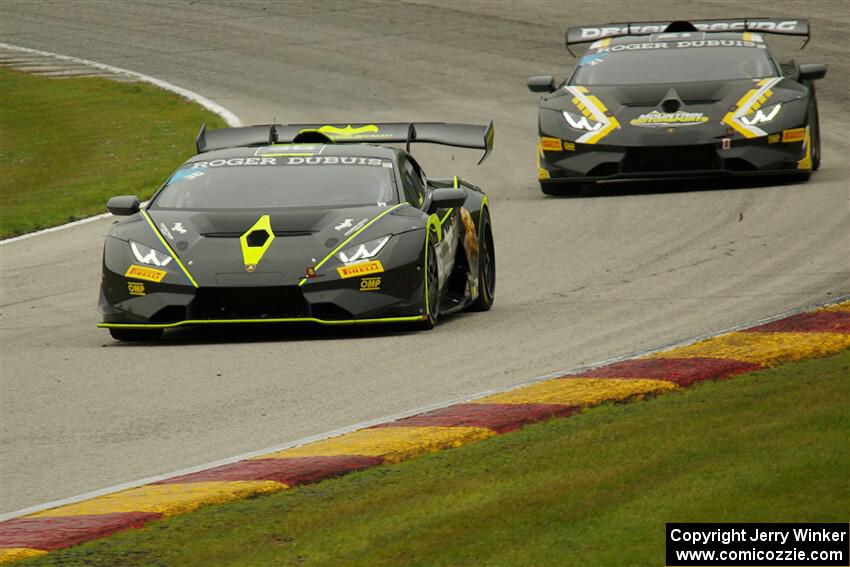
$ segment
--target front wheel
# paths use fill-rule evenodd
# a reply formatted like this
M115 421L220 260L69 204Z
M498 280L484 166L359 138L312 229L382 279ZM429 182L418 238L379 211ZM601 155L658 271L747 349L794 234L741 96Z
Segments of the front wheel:
M494 299L496 279L496 263L495 252L490 220L489 211L485 208L482 215L482 225L481 227L482 239L480 243L479 260L478 284L479 290L478 296L474 303L470 306L470 311L488 311L492 306Z
M436 235L432 233L427 246L425 264L425 311L426 317L418 326L420 329L427 330L433 329L436 325L439 315L439 300L440 296L439 283L439 269L436 254L436 250L432 240L436 238Z
M146 342L155 341L161 338L163 331L162 329L137 329L115 328L109 328L109 332L113 339L124 342Z

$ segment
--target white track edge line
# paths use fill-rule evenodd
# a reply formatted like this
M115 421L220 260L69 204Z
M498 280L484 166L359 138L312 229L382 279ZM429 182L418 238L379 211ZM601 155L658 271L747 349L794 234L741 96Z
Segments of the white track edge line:
M115 74L129 77L152 84L162 89L179 95L196 103L221 117L231 127L237 127L241 125L240 119L231 111L209 99L195 92L154 77L137 72L98 62L66 55L19 46L0 41L0 48L20 52L55 58L99 69ZM32 232L9 238L0 241L0 246L14 242L84 224L109 217L110 212L97 215L41 230Z
M390 422L492 395L509 391L568 374L572 374L692 344L710 338L742 329L758 326L798 314L850 300L850 295L843 295L831 299L797 308L768 317L728 327L721 330L670 343L663 346L637 351L566 370L549 373L511 386L496 388L470 395L419 407L415 409L358 423L331 431L310 436L286 443L225 458L171 472L148 477L115 485L63 499L48 502L0 515L0 522L75 503L168 479L193 473L284 450L335 437L377 425Z

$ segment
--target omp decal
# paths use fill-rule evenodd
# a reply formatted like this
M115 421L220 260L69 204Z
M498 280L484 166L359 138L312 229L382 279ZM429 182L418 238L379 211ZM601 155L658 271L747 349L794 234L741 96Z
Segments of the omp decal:
M371 277L361 279L360 286L360 291L380 291L382 281L382 277Z
M614 130L619 128L620 124L614 116L607 116L608 110L602 102L595 96L591 95L586 87L576 86L566 86L565 89L573 95L572 101L581 112L587 117L591 117L602 126L593 132L588 132L579 137L575 141L579 143L594 144L609 134Z
M804 140L806 135L806 128L797 128L795 129L784 130L782 133L782 143L798 142Z
M355 238L373 223L398 208L408 204L406 203L400 203L386 209L372 219L372 220L365 224L333 249L317 264L313 267L317 272L322 265L323 265L339 251L343 249L349 242ZM298 285L301 286L309 280L305 277L301 279Z
M371 261L343 266L337 268L340 277L344 279L376 273L382 273L384 270L382 263L378 260L373 260Z
M805 135L803 145L804 155L802 159L797 162L798 169L805 170L812 170L811 145L810 126L805 127Z
M730 112L725 115L721 122L732 128L746 138L753 138L768 135L765 131L754 125L750 125L743 121L743 117L760 108L773 94L772 88L782 80L782 77L777 77L759 80L756 88L750 90L741 97Z
M190 282L195 288L199 287L197 283L191 275L176 253L156 227L146 210L140 210L140 214L146 221L157 237L181 269L184 274Z
M576 151L576 147L574 142L564 141L563 144L563 149L566 151Z
M340 128L333 126L327 125L320 127L317 131L332 138L339 138L356 137L365 134L377 134L380 130L377 125L367 125L355 128L349 124L344 128Z
M270 224L270 219L269 215L262 215L259 220L240 237L240 242L245 269L249 272L253 272L268 249L275 236Z
M157 283L161 282L167 273L166 271L148 267L135 265L131 265L124 274L125 277L130 278L145 280Z
M781 134L777 133L776 134L772 134L768 136L768 144L772 144L780 142L781 136Z
M703 124L709 121L709 117L705 116L703 112L691 112L679 111L671 113L661 112L656 109L648 113L642 114L636 118L631 120L630 124L637 126L664 127L670 126L674 127L679 126L686 126Z
M139 282L127 282L128 290L129 295L142 296L146 295L146 292L144 284Z
M541 137L540 144L543 150L554 151L562 151L562 144L560 139L556 138L545 137Z

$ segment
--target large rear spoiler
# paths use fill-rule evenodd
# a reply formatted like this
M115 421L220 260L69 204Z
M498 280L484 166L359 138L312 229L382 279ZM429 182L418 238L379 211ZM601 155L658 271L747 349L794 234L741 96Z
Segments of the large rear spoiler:
M634 36L686 30L689 25L701 32L739 32L752 31L762 33L806 37L803 47L808 43L810 37L808 20L804 19L787 20L770 18L745 18L741 19L713 19L681 21L639 22L623 22L568 28L565 36L567 49L571 54L570 45L590 43L603 38L612 37Z
M487 125L429 122L405 123L333 124L321 124L269 125L218 129L207 131L203 124L196 138L197 153L233 147L305 142L338 143L405 143L409 152L411 143L421 142L485 150L478 163L483 162L493 148L494 129L492 120Z

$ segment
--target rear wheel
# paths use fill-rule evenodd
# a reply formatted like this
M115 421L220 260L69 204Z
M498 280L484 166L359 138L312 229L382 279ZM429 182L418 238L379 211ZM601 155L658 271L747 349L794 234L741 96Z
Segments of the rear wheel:
M489 211L485 208L482 215L482 228L481 226L482 240L480 243L479 260L479 294L477 298L470 308L471 311L488 311L492 306L494 299L496 279L496 262L494 244L492 236L491 224L489 215Z
M109 331L113 339L125 342L144 342L155 341L161 338L163 331L162 329L137 329L115 328L110 328Z

